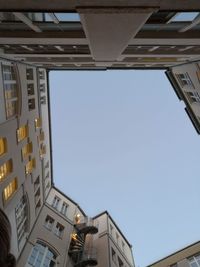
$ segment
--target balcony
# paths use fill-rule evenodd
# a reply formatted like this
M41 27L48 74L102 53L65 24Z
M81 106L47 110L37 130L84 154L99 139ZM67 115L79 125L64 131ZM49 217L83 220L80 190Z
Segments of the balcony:
M98 226L97 222L93 220L94 219L87 217L85 217L81 219L76 225L77 230L79 234L96 234L98 231Z

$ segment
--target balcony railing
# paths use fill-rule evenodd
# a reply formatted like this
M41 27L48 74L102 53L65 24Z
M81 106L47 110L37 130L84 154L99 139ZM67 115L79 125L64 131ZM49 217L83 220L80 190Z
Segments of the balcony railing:
M76 262L75 267L80 267L89 266L87 265L92 266L96 266L98 262L97 261L97 252L96 248L92 247L89 249L85 250L80 253L77 259L77 264Z
M84 217L79 220L81 221L76 224L76 227L79 233L87 234L91 233L89 234L96 234L98 231L98 224L96 220L95 222L92 218L86 217Z

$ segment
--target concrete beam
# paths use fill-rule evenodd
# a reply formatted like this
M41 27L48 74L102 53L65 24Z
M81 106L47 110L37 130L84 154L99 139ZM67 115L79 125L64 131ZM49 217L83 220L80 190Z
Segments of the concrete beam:
M52 1L46 0L39 1L31 0L0 0L0 7L1 11L38 11L51 12L58 11L62 12L71 11L75 11L79 7L86 7L90 6L97 7L117 7L115 6L124 7L153 7L151 6L157 7L161 10L166 10L179 11L183 10L192 11L200 10L200 1L196 0L164 0L122 0L124 1L118 0L72 0L50 0Z
M15 16L17 18L25 24L34 31L38 33L42 32L42 30L36 25L26 16L22 13L18 12L13 12L13 13Z
M130 39L135 37L152 13L154 9L145 9L141 8L135 9L129 8L93 8L82 8L78 9L84 31L89 43L90 50L92 55L95 60L100 61L104 60L107 61L116 60L120 56L123 51L128 45Z
M58 37L52 38L30 38L20 37L22 38L16 37L0 37L0 44L19 45L23 44L28 45L32 45L36 44L41 45L88 45L88 42L86 38L64 38L66 37L60 38L56 38ZM2 36L1 33L0 31L0 36Z

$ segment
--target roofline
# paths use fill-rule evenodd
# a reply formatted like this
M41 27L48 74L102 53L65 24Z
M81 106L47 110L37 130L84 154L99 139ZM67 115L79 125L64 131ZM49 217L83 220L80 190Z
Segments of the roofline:
M75 205L79 208L77 209L81 209L79 210L84 214L82 215L87 216L83 210L79 205L80 204L78 204L64 193L53 184L52 187L54 189L57 191L66 198L70 201Z
M96 219L101 216L105 214L108 216L118 230L123 237L125 241L126 241L130 248L132 248L132 246L126 238L122 232L119 228L118 226L113 219L107 210L104 211L93 217L93 219Z
M49 137L50 149L50 153L51 169L51 182L52 186L54 186L53 173L53 152L52 139L52 135L51 118L51 110L50 95L49 76L49 72L46 68L47 80L47 93L48 109L48 115L49 121L48 119L49 129Z
M151 264L146 266L146 267L150 267L160 262L162 262L162 261L175 255L178 253L179 253L189 248L198 244L199 242L200 244L200 241L198 241L196 242L191 244L173 253L155 262Z

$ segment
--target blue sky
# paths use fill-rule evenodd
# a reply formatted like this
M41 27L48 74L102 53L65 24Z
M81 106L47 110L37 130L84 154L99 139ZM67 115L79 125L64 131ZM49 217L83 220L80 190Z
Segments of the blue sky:
M57 187L77 202L91 217L107 209L133 247L133 253L137 267L143 267L183 247L200 239L199 226L200 215L199 210L200 197L199 192L200 183L199 174L199 157L200 139L185 112L183 103L179 102L163 71L55 71L50 73L51 113L52 123L54 180Z

